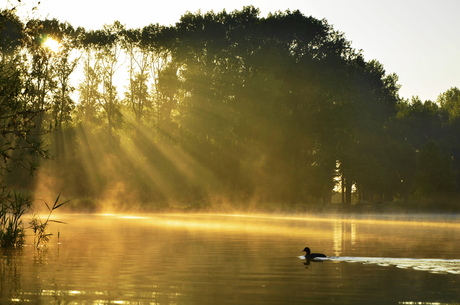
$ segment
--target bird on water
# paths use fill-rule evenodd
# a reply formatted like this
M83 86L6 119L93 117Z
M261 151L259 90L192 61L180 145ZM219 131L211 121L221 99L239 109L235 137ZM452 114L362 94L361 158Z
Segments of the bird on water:
M305 257L305 259L313 259L319 257L328 257L324 254L320 253L311 253L310 248L306 247L302 250L302 252L306 252Z

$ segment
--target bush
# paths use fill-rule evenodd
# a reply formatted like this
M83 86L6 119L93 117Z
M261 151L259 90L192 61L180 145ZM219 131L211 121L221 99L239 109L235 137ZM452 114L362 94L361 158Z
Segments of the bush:
M21 247L25 241L25 230L21 219L25 212L29 210L32 204L30 198L26 197L19 193L14 192L13 194L2 190L0 201L0 247L5 248L14 248Z

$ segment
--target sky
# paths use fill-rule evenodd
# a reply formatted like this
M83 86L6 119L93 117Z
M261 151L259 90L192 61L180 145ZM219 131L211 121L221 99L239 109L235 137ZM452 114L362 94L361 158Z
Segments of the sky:
M36 15L42 18L54 18L71 23L74 27L82 26L88 29L99 29L105 24L110 24L117 20L129 28L138 28L154 23L165 25L174 25L185 12L210 11L218 12L224 9L228 11L240 10L245 6L251 5L260 9L262 18L270 12L290 10L300 10L304 15L326 20L337 30L344 33L355 49L362 50L366 60L376 59L384 65L387 73L395 73L399 76L400 95L405 98L419 96L422 101L429 100L435 101L438 95L452 87L460 87L460 1L453 0L302 0L150 0L41 0ZM22 3L27 1L36 3L40 0L22 0ZM6 0L12 2L18 0Z

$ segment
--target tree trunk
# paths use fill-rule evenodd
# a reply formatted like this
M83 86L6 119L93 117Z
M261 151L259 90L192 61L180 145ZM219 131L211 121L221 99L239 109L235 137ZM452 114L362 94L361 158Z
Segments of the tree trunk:
M344 189L342 189L342 202L347 203L345 204L351 205L352 201L352 183L350 179L346 178L342 178L343 186L344 184Z

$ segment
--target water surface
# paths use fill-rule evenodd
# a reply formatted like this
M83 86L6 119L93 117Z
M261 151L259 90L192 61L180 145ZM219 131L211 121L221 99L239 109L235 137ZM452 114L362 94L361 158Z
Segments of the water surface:
M378 221L363 219L328 217L284 217L229 215L151 215L138 217L122 215L63 215L58 218L69 225L55 224L49 230L55 234L46 248L34 249L31 237L22 251L3 252L0 263L0 282L1 304L277 304L460 304L460 225L455 216L448 219L431 218L421 221L399 219L395 221L387 217L380 217ZM330 256L326 260L307 262L299 257L304 246L309 246L313 252L322 252ZM59 245L56 237L59 230Z

